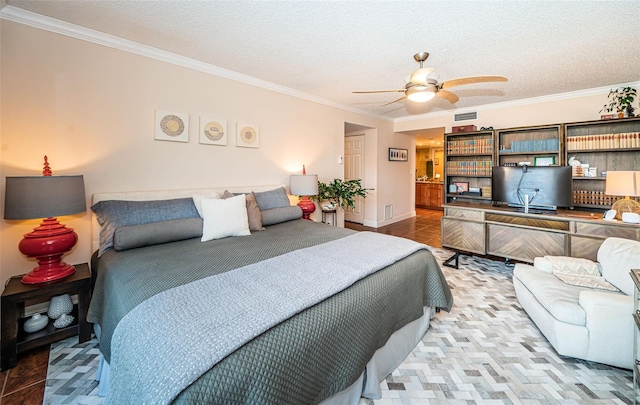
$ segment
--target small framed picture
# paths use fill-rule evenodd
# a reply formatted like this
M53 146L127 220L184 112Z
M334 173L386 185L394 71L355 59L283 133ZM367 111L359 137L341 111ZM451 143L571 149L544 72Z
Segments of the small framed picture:
M389 148L389 153L388 160L391 161L408 161L408 150L406 149L393 148Z
M156 109L155 112L155 139L159 140L179 142L189 142L189 115L185 113L173 112Z
M539 156L534 158L534 166L548 166L555 165L556 161L555 156Z
M456 186L456 192L459 193L465 192L469 191L469 183L467 182L456 182L452 183Z
M260 139L260 135L259 128L257 125L238 122L237 125L236 147L259 148Z
M227 145L227 141L228 137L227 132L227 121L213 117L200 116L200 127L199 140L200 144L221 145Z

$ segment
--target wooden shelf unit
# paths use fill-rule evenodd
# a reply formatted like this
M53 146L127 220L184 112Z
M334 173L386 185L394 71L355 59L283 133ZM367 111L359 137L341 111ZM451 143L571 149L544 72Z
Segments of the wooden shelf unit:
M494 142L495 136L492 130L445 134L445 151L444 185L443 190L445 203L459 200L472 201L490 201L491 196L481 195L472 195L450 192L449 187L454 183L467 183L469 188L491 187L491 176L494 160L495 146Z
M604 194L606 176L601 175L605 171L631 171L640 169L640 117L622 119L593 121L570 123L565 124L566 147L565 158L566 163L572 157L584 164L597 168L595 177L573 177L574 207L607 209L621 196L608 196Z
M553 157L556 165L561 165L565 164L563 150L564 145L563 136L563 126L559 124L555 125L549 125L525 127L511 128L496 130L496 161L499 166L519 164L521 162L530 162L530 165L534 165L535 157Z
M529 162L533 166L537 157L553 157L556 165L567 165L570 158L574 157L582 163L596 168L596 177L573 177L573 202L575 208L604 211L622 196L609 196L605 194L606 176L603 172L626 170L640 170L640 117L622 119L589 121L536 126L499 129L495 130L445 134L445 152L444 199L445 203L465 201L479 203L489 203L492 197L485 195L473 196L450 192L449 185L455 182L468 183L469 187L491 187L491 168L487 175L483 175L482 169L477 169L479 162L490 162L490 167L494 165L516 165L521 162ZM476 147L493 143L492 152ZM485 167L487 163L481 163L480 168ZM640 197L634 197L639 202Z

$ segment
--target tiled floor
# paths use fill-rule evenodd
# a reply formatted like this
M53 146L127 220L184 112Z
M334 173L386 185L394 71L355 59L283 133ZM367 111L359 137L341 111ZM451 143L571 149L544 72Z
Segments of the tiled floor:
M2 395L0 400L0 404L5 405L21 405L42 404L44 395L46 377L49 354L49 346L45 346L23 354L18 355L18 365L14 368L0 372L0 380L2 384Z
M15 368L0 372L0 379L2 386L0 405L20 405L42 404L44 393L50 347L46 346L18 356L19 363ZM376 229L352 223L347 223L346 227L351 229L372 231L404 237L436 247L440 247L440 219L443 211L422 209L418 208L416 217Z

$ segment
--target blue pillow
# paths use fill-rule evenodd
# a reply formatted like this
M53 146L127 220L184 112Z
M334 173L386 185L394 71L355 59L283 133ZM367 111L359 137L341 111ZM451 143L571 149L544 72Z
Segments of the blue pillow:
M192 198L185 198L168 200L138 201L107 200L96 203L90 208L95 212L98 222L101 226L99 256L113 247L113 240L115 231L118 227L130 225L135 225L186 218L200 218Z
M276 208L287 207L291 205L284 186L276 189L262 192L254 192L258 208L262 211Z

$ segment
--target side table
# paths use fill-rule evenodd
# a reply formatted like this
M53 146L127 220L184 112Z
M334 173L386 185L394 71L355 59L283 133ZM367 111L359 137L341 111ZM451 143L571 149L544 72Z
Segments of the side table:
M22 284L19 277L9 279L1 296L1 369L5 370L17 366L17 354L73 336L78 334L80 343L85 342L91 339L91 325L86 320L90 300L91 282L91 274L87 263L75 265L76 273L61 280L43 284L30 285ZM72 313L74 320L71 325L58 329L53 326L53 319L44 329L31 333L24 332L23 325L28 318L19 318L24 315L25 302L36 303L48 301L51 297L66 294L78 294L78 304L74 305Z
M328 225L327 219L327 215L331 215L331 225L337 226L336 209L328 209L322 208L322 223L327 223Z

